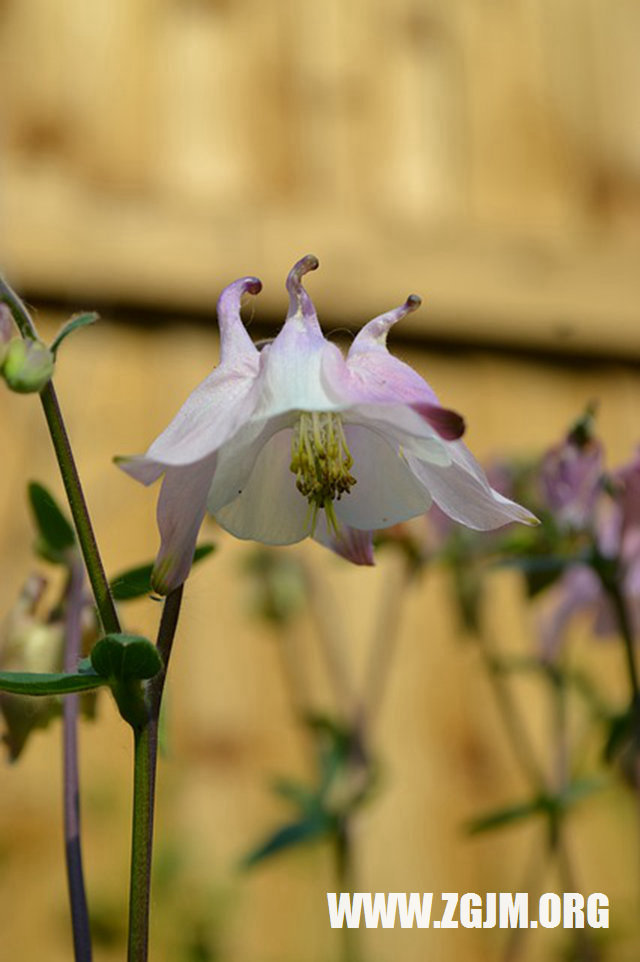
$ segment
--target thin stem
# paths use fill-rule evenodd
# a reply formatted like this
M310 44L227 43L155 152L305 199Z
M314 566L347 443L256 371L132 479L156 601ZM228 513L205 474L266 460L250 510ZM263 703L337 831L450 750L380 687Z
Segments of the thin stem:
M637 717L640 717L640 687L636 662L634 641L632 628L626 603L618 582L613 580L604 582L604 587L613 605L624 645L633 703Z
M398 566L389 572L384 582L382 596L378 609L370 650L362 697L363 709L369 728L373 723L374 719L378 716L391 672L391 663L395 652L400 622L400 614L404 599L404 592L411 580L412 566L404 554L398 560Z
M120 626L117 614L96 541L77 469L64 422L53 384L49 382L40 393L41 400L76 530L100 618L106 632L120 632ZM34 341L38 337L35 325L24 303L6 282L0 276L0 300L7 304L23 338Z
M91 962L92 954L89 920L84 880L80 834L79 777L77 743L77 723L79 708L79 696L71 693L63 701L63 809L65 852L75 958L76 962ZM81 651L81 626L84 574L82 563L79 558L71 567L66 600L66 618L64 670L69 672L75 670Z
M345 718L352 720L355 701L353 680L344 653L350 648L345 643L339 618L333 617L337 607L326 585L319 579L311 565L303 564L303 572L307 587L311 609L317 625L317 632L334 695Z
M148 720L143 727L134 729L134 782L128 948L128 962L146 962L148 955L151 875L155 797L158 744L158 724L165 681L180 610L183 588L182 584L168 595L165 601L157 639L157 647L161 655L164 667L158 675L150 681L147 689L149 713Z
M478 636L480 653L494 694L495 701L502 718L504 729L510 741L513 753L525 776L535 787L542 791L546 791L547 783L541 767L538 762L528 733L510 687L496 663L487 640L482 636Z
M77 469L53 384L49 382L41 392L41 400L71 511L99 615L106 632L120 632L120 624L97 544Z
M339 891L353 894L355 890L353 849L350 818L344 815L340 821L335 835L336 874ZM358 929L354 929L342 924L342 956L343 962L360 962L359 944L360 940Z

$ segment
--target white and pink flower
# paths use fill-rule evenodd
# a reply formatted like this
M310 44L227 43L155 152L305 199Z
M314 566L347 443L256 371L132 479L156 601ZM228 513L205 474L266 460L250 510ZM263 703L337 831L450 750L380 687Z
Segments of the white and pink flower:
M318 267L318 259L308 254L293 267L287 280L290 304L285 324L276 338L260 350L252 343L239 315L242 295L259 293L262 283L255 277L244 277L225 288L217 304L222 349L220 363L195 391L144 455L117 460L121 468L146 485L164 475L157 512L161 543L153 575L153 588L164 595L182 582L190 571L197 535L206 510L232 535L275 545L292 544L311 535L323 543L340 543L342 553L356 563L372 563L371 532L427 512L433 500L451 519L478 530L492 529L513 521L535 523L532 513L492 489L483 471L460 439L465 425L459 414L441 406L433 390L412 368L390 355L385 344L390 327L421 304L414 294L403 305L368 322L356 336L346 356L323 336L311 299L302 285L302 276Z

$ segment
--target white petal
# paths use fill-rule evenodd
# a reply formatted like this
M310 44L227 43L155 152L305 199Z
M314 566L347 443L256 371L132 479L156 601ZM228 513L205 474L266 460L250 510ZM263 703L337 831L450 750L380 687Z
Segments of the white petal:
M230 441L223 445L218 454L216 469L207 500L207 510L213 515L241 494L247 484L261 450L273 435L291 425L297 415L289 414L263 421L251 422L239 430Z
M367 428L377 433L381 438L390 440L406 454L412 454L421 459L437 464L446 465L451 463L451 455L449 451L449 443L445 443L422 417L409 407L403 404L391 405L360 404L343 413L344 424L352 424Z
M355 425L347 425L345 431L349 448L354 461L351 471L357 482L350 492L334 503L336 515L340 521L352 527L365 530L373 530L387 527L423 513L429 508L431 501L428 490L420 483L391 442L383 439L379 434L367 428Z
M145 485L149 485L155 482L165 472L165 466L142 456L133 456L129 457L118 457L114 458L115 464L130 476L139 481Z
M247 363L240 368L221 365L212 372L192 393L169 425L150 446L146 454L148 459L167 465L177 466L191 464L213 453L250 418L256 404L254 387L257 371L257 360L255 365Z
M191 568L196 541L205 511L207 495L215 467L215 454L193 466L167 469L162 485L157 507L157 519L161 537L161 544L152 575L152 585L159 594L167 594L185 580Z
M273 545L294 543L301 540L311 532L311 512L307 501L296 489L294 476L290 470L292 431L287 429L275 434L261 449L249 478L240 495L215 513L216 520L223 528L238 538L254 540Z
M407 460L413 471L429 490L436 504L451 518L475 530L490 530L514 521L530 524L537 524L537 519L527 509L504 497L491 487L483 471L462 442L454 442L448 446L453 459L451 465L443 466L408 456Z
M302 410L307 411L328 411L337 410L349 403L347 398L336 397L327 390L323 377L324 359L328 355L340 354L339 348L325 340L321 334L308 331L296 317L288 320L275 341L261 351L260 394L259 403L255 413L256 417L272 417L288 411Z

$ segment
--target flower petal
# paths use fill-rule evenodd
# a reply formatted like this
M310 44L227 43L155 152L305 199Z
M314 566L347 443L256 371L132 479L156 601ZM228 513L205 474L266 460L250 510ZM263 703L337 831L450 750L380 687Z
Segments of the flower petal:
M273 342L265 347L261 353L260 390L260 404L256 411L256 417L271 417L291 410L323 411L336 410L341 402L328 393L323 382L322 373L325 354L333 357L335 363L344 365L344 360L337 346L329 343L323 336L312 302L302 285L301 278L306 272L317 269L318 261L313 255L309 255L297 263L289 274L287 285L290 297L290 307L284 326Z
M196 541L205 511L207 495L215 467L216 454L195 465L168 469L163 480L157 507L157 519L161 537L161 544L152 575L152 588L164 596L187 579L192 564Z
M451 464L451 457L447 445L437 436L432 428L408 405L391 405L359 404L344 412L342 417L345 424L359 425L377 433L385 440L391 441L397 449L401 449L403 454L410 453L424 460L444 465Z
M325 511L319 511L316 526L313 536L314 540L326 547L344 559L361 566L371 566L375 565L373 546L373 532L352 528L347 525L341 525L337 534L329 529L327 525Z
M349 450L353 458L353 466L351 472L356 479L356 483L349 493L333 503L339 521L351 527L363 530L374 530L387 527L423 513L430 507L431 499L428 489L418 480L390 441L385 440L377 433L368 428L356 425L347 425L345 429Z
M246 277L228 286L223 292L217 304L221 335L221 363L189 396L169 425L152 443L144 456L117 459L116 463L130 475L145 484L153 483L166 467L191 464L215 452L251 415L256 404L256 381L260 364L260 355L252 343L242 323L239 312L241 296L245 293L256 293L262 288L258 278Z
M290 470L292 430L286 429L276 434L262 447L249 478L241 493L233 501L216 511L215 518L223 528L238 538L254 540L273 545L296 543L309 535L311 528L311 511L306 500L297 490L294 476Z
M458 441L447 445L452 457L452 464L444 466L421 460L411 455L406 458L415 474L430 491L434 501L450 518L476 530L491 530L513 521L536 525L537 519L527 509L504 497L490 486L484 472L463 443Z
M165 472L165 465L158 463L143 456L122 456L113 458L115 464L130 476L147 486L155 482Z
M403 305L372 320L359 332L351 346L345 363L333 355L328 355L323 359L325 380L330 391L351 403L405 404L410 407L426 421L438 435L447 440L457 440L465 431L464 421L459 414L441 406L434 391L416 371L390 354L386 346L386 338L389 328L400 319L418 307L421 302L417 295L411 295Z
M251 361L258 353L242 321L240 313L241 299L245 293L256 295L262 290L262 282L256 277L248 276L234 282L227 286L220 295L217 305L217 314L221 343L220 352L222 364L230 363L235 364L243 357Z
M287 414L264 421L253 421L241 428L232 439L220 449L213 480L207 500L207 510L213 515L240 495L247 484L261 450L271 437L292 424L293 416Z
M255 393L253 389L257 371L257 362L255 372L240 372L222 365L217 368L192 393L169 425L150 446L144 457L149 460L168 466L177 466L195 463L213 453L232 436L250 418L255 407Z

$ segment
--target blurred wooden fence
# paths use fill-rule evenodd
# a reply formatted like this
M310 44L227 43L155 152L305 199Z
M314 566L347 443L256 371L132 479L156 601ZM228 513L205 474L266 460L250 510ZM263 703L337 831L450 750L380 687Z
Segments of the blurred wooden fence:
M349 324L401 300L413 288L429 296L431 311L412 320L411 329L450 336L639 354L640 138L636 101L640 80L640 1L623 0L327 0L323 3L251 0L5 0L0 7L0 60L2 68L2 251L4 264L17 282L39 296L96 297L126 302L208 309L223 282L251 271L265 278L264 311L281 311L283 277L292 260L311 249L324 261L317 288L326 316Z
M235 871L241 855L292 812L268 790L274 774L311 778L303 740L296 728L281 667L279 645L292 644L308 670L315 706L322 711L334 709L310 616L304 612L286 640L254 618L245 563L252 546L222 536L207 523L202 535L219 540L219 552L189 579L168 689L168 755L161 761L152 956L155 962L221 958L228 962L333 962L340 957L340 934L329 929L325 893L335 888L330 849L322 843L245 875ZM432 569L407 592L373 744L381 763L380 792L356 821L357 887L364 891L521 891L561 891L565 882L554 870L544 871L546 827L541 820L471 840L462 827L471 816L526 798L528 790L506 736L475 644L461 636L443 575ZM152 332L103 322L69 340L60 355L56 381L109 574L153 556L157 541L154 516L156 492L136 484L111 464L112 455L141 450L215 361L217 349L213 332L184 325ZM469 443L477 456L540 451L557 438L590 398L600 397L599 425L607 442L611 467L629 457L638 432L640 377L624 366L566 368L471 354L425 356L416 351L405 355L431 382L443 400L469 415ZM0 767L0 918L3 958L67 962L70 950L60 832L59 728L35 735L17 767ZM96 937L96 962L120 962L123 953L131 771L130 740L107 695L94 725L82 727L82 775L87 873ZM572 820L568 843L580 891L603 891L611 899L612 932L603 933L616 962L636 962L637 946L637 811L631 793L612 789L586 800ZM7 612L33 562L24 484L36 478L62 493L37 398L0 391L0 612ZM397 574L389 556L374 569L356 569L313 544L297 547L327 583L345 661L360 686L370 632ZM366 962L483 961L501 958L509 933L498 931L363 931ZM521 602L513 575L494 575L488 602L488 628L505 651L524 653L535 636L535 620ZM622 706L627 696L623 654L617 643L595 642L578 630L570 652ZM542 759L552 757L558 738L539 685L525 679L514 690ZM549 962L571 939L565 931L526 932L521 962ZM127 628L154 636L160 606L145 598L124 611ZM55 327L41 319L42 333L49 340Z

